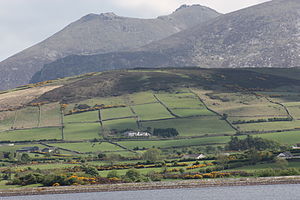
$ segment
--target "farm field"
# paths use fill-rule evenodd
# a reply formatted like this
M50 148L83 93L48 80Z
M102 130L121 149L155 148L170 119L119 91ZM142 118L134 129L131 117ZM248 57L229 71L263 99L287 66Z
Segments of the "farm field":
M71 123L78 122L76 123L85 122L94 122L99 121L98 112L99 111L90 111L88 112L80 113L76 114L68 115L64 117L64 122L67 123Z
M194 90L196 94L198 94L201 99L205 102L208 107L220 113L226 113L230 117L252 117L260 116L258 117L283 116L287 116L287 114L283 107L273 103L269 102L266 98L261 96L257 96L253 94L231 93L217 93L213 91L207 91L197 89L199 90Z
M231 140L229 136L219 136L217 137L206 137L202 138L182 139L165 140L155 141L149 141L145 140L141 141L125 141L117 142L120 144L130 149L134 149L135 147L139 147L139 149L146 148L150 148L154 147L159 148L165 148L180 147L199 146L213 144L224 144Z
M245 166L238 168L233 169L236 170L243 170L251 172L258 170L265 169L279 168L276 165L276 163L260 163L258 164L249 166ZM288 164L287 168L300 168L300 162L293 161L289 161Z
M181 117L185 117L200 116L214 116L215 114L208 110L204 108L205 109L201 108L193 108L195 109L188 108L190 109L182 108L175 108L170 110L172 111L172 112L177 115Z
M268 131L285 130L299 128L300 128L300 120L296 120L292 121L270 122L254 123L240 124L236 125L239 129L241 131L255 131L253 130L260 131Z
M205 117L200 117L184 119L174 119L158 121L148 122L143 122L142 125L143 127L162 128L176 128L178 131L180 136L196 136L211 135L215 135L226 134L233 135L235 132L226 122L225 120L220 120L220 118L216 116L203 116Z
M62 148L70 150L77 151L82 153L93 152L107 152L120 151L125 150L117 146L107 142L99 142L95 143L85 142L81 142L79 143L52 143L51 146L59 147Z
M61 117L60 114L60 106L58 103L54 103L52 104L42 105L41 108L41 117L39 125L40 127L51 126L59 126L60 124Z
M34 107L30 106L23 109L16 111L16 117L15 122L13 126L15 128L21 129L22 128L27 128L38 127L39 115L38 107Z
M160 100L168 107L171 109L174 108L199 108L205 109L204 105L203 105L195 95L191 93L180 93L176 94L168 93L159 93L155 95L158 97L159 101Z
M69 124L65 125L64 133L65 137L65 140L77 141L80 140L91 140L95 138L99 138L100 126L100 124L98 123L79 123L75 124Z
M1 135L1 141L27 141L36 140L34 141L43 140L57 140L61 139L61 132L59 128L53 128L39 128L31 129L19 130L2 132Z
M0 125L0 131L10 130L13 125L15 117L15 112L13 111L3 111L5 112L0 112L0 118L1 122Z
M138 129L136 119L132 118L127 118L129 119L121 119L108 121L104 121L103 124L104 129L113 130L122 130L131 129L136 130Z
M102 120L105 120L115 118L122 118L127 117L134 116L134 115L131 111L129 107L123 107L121 108L102 109L101 112L101 116Z
M132 106L133 109L138 116L139 116L140 120L155 120L160 119L173 118L173 116L168 112L166 108L164 108L161 104L157 103L152 103L154 104L148 104Z
M289 131L285 132L281 132L271 133L255 135L253 136L261 137L267 139L276 141L282 144L289 145L291 145L295 144L300 143L300 131Z

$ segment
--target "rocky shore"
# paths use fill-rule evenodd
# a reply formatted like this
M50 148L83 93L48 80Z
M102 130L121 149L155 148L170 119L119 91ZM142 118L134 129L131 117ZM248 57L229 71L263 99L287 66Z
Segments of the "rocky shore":
M167 189L190 188L210 187L231 186L238 186L261 185L289 184L300 184L300 176L290 176L286 177L278 177L256 178L246 178L222 179L188 180L179 181L159 182L135 183L129 183L106 185L99 185L77 186L71 186L49 187L27 188L10 189L0 190L0 197L9 196L39 195L48 194L56 194L79 193L101 192L122 191L149 190Z

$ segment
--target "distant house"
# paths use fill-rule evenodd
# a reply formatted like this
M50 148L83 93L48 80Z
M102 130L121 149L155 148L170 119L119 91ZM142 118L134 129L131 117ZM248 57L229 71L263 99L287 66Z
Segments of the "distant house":
M280 153L280 154L276 156L279 158L285 158L286 159L293 158L293 155L289 152L282 152L284 153Z
M26 153L24 152L30 153L31 152L35 152L39 151L39 147L35 146L33 147L24 147L20 149L19 149L15 151L20 153L23 152Z
M150 133L146 132L141 132L137 131L139 132L132 131L128 131L122 134L127 137L149 137L152 135Z
M183 154L182 159L195 159L197 160L202 159L207 157L203 154L186 154L188 155L184 155Z
M295 144L297 145L292 146L292 149L300 149L300 144Z
M48 147L43 149L42 148L41 152L46 153L51 153L56 151L58 149L54 147Z

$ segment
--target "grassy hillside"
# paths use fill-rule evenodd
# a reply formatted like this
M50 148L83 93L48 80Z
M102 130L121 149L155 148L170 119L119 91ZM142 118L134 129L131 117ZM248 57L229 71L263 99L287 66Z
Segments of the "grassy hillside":
M118 71L88 74L20 87L10 91L3 91L0 95L0 102L7 102L1 106L0 115L0 140L5 141L25 143L29 141L43 142L72 151L75 150L82 153L91 152L119 152L133 155L131 151L136 147L140 149L154 146L162 148L179 148L192 146L223 145L229 141L231 135L242 135L250 134L274 140L287 145L300 143L300 80L294 76L298 69L273 70L233 69L203 69L192 68L188 69L157 69ZM155 136L147 138L127 138L123 134L126 130L147 131L151 132L156 128L175 128L179 134L176 138L162 138ZM48 88L41 93L28 99L18 100L18 94L32 94L34 90L42 91L42 88ZM103 141L103 144L90 147L89 141ZM111 141L117 144L106 143Z

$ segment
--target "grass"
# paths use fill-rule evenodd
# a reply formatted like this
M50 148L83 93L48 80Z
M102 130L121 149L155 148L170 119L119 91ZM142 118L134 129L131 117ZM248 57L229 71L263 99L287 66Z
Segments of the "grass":
M38 122L39 114L38 107L27 107L23 109L17 111L16 117L16 121L14 125L15 128L33 128L38 126Z
M15 112L13 111L8 111L6 112L0 112L0 121L1 119L0 127L0 131L10 130L13 125L15 116Z
M274 122L252 123L244 124L242 124L237 125L241 131L264 131L281 130L292 129L296 128L300 128L300 120L295 120L293 121Z
M157 103L152 103L154 104L137 105L132 107L135 112L136 112L140 119L141 120L151 120L160 119L173 118L173 116L168 112L166 108L164 108L161 104Z
M36 146L40 148L41 149L46 148L46 146L38 144L28 144L26 145L21 145L7 146L3 145L5 146L0 146L0 152L6 152L15 151L24 147L29 147Z
M215 91L194 89L194 90L201 98L205 103L208 107L222 114L225 113L230 117L258 117L256 116L265 117L287 116L287 114L283 107L273 103L270 103L266 98L261 96L257 96L253 94L246 94L237 92L235 93L219 93Z
M19 141L38 140L42 140L57 139L61 139L61 132L59 128L37 128L35 129L19 130L11 131L0 133L0 140L3 141Z
M131 111L129 107L124 107L120 108L116 108L106 109L101 110L101 114L102 120L115 118L119 118L132 116L134 115Z
M233 169L233 171L238 170L240 170L249 171L249 172L258 170L274 168L279 168L276 165L276 163L258 163L260 164L245 166L238 168ZM300 168L300 162L289 161L288 168Z
M57 103L52 103L54 104L49 104L41 106L41 116L40 127L49 126L59 126L60 124L60 105Z
M276 141L282 144L293 145L299 143L300 143L300 131L290 131L286 132L282 132L274 133L262 134L254 135L260 137L267 139Z
M205 108L201 109L202 108L198 109L194 108L196 109L172 109L171 108L172 112L181 117L200 116L214 116L215 114Z
M99 138L100 124L98 123L80 123L76 124L69 124L65 125L65 140L69 140L73 141L80 140L90 140L95 138Z
M194 94L190 93L181 93L177 94L165 93L164 93L157 94L157 97L165 104L170 108L205 108L203 104L200 102L198 98L196 98Z
M99 105L103 104L106 105L119 105L124 104L124 98L121 96L117 97L109 97L97 98L93 98L78 102L79 103L72 103L68 105L66 109L66 113L67 113L74 108L75 104L86 104L90 106Z
M175 119L159 121L151 122L146 122L142 123L143 127L162 128L174 128L178 130L179 134L179 136L202 136L208 134L208 135L225 134L234 134L235 132L224 120L220 120L219 117L216 117L213 116L209 117L202 117L187 119Z
M68 115L64 117L64 123L77 122L95 122L99 120L98 115L98 111L91 111L89 112L80 113L76 114Z
M125 141L117 142L120 144L130 149L134 149L135 147L139 147L140 149L144 147L147 148L152 148L153 146L159 148L163 148L180 147L199 146L209 144L222 144L226 143L231 140L229 136L219 136L217 137L208 137L202 138L182 139L165 140L151 141Z
M57 147L64 148L70 150L81 152L83 153L88 152L107 152L118 151L123 150L123 149L117 146L107 142L103 142L99 143L100 142L94 143L87 142L84 142L80 143L60 143L50 144Z
M121 119L109 121L104 121L103 124L104 128L107 129L112 130L114 129L119 130L132 129L137 130L137 124L135 119L130 118L128 119Z
M154 97L152 91L147 91L149 92L141 92L132 94L129 96L130 102L130 104L136 105L141 104L153 103L157 103L157 101Z

